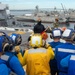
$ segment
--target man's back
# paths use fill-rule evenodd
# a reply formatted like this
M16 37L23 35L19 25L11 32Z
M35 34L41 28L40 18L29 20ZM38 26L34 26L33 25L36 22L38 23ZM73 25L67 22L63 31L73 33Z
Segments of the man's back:
M66 75L75 75L75 54L73 55L69 55L66 57L62 59L60 63L62 67L67 68L68 68L68 73L67 71L68 74Z
M12 54L12 52L5 52L5 54L1 56L1 58L4 62L5 61L5 63L11 70L12 71L16 74L19 75L25 75L25 73L18 59L15 55ZM5 58L6 58L7 59L5 59Z
M75 46L70 43L64 43L64 44L57 46L55 50L55 58L56 58L59 71L66 72L67 72L67 69L63 68L60 64L60 61L64 58L70 54L74 54L75 50Z
M30 75L48 75L50 72L49 61L54 58L54 54L52 50L52 48L49 48L48 50L44 48L39 48L35 49L29 49L28 52L25 53L25 59L27 66L27 74ZM27 56L26 57L26 55L27 55Z

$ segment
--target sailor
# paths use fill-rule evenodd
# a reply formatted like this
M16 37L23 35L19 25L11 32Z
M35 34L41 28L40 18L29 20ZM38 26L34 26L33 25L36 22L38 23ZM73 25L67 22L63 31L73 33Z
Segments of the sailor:
M55 48L58 44L59 45L64 43L60 42L60 40L62 33L60 29L53 29L52 32L52 36L50 37L54 40L52 42L48 42L53 49L54 53L55 52ZM57 66L57 62L55 58L54 59L50 61L51 74L52 75L56 75L57 72L57 75L58 75L58 71L59 73Z
M49 75L50 73L49 61L54 58L54 53L51 47L48 47L48 49L41 47L43 46L43 42L42 37L40 34L36 34L32 36L31 37L30 44L32 48L28 50L27 49L23 57L22 56L19 52L20 49L16 50L18 52L18 56L17 54L19 61L20 59L20 63L23 65L27 64L25 65L27 65L26 69L27 73L27 75Z
M71 54L74 54L75 52L75 46L71 43L73 42L72 37L75 33L73 29L67 29L63 32L62 37L66 42L66 43L59 45L55 47L55 57L57 61L57 66L59 71L59 75L67 75L68 68L65 68L60 65L60 61L67 56Z
M68 68L68 70L67 75L75 75L75 54L73 55L69 55L66 57L62 59L60 63L62 67L67 68Z
M55 18L55 22L53 24L53 28L58 28L59 26L59 22L58 18Z
M41 18L38 18L38 22L37 23L34 27L33 31L35 32L33 33L42 33L45 29L44 25L42 24L41 23Z
M7 36L8 35L3 35L3 37L2 35L0 40L1 42L0 49L4 50L3 51L4 53L5 54L1 55L1 60L3 60L8 67L9 69L10 67L11 71L18 75L25 75L25 73L17 57L12 53L13 47L11 47L11 43L9 42L11 42ZM13 45L12 44L12 46L13 46ZM4 49L2 49L2 48L3 48Z
M66 75L75 75L75 54L70 55L72 54L69 55L66 57L62 59L60 63L62 67L67 68L68 68L68 74ZM75 42L75 33L72 37L74 44Z
M3 38L5 37L1 36L4 34L0 33L0 75L9 75L10 71L6 64L5 63L1 58L1 57L3 54L3 50L4 46L2 46L3 42Z

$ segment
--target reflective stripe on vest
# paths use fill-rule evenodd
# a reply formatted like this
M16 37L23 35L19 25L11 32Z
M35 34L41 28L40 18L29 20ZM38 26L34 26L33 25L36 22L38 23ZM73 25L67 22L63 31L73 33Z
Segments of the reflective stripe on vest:
M58 51L61 52L71 53L75 53L75 50L71 49L66 49L58 48Z
M6 62L9 58L9 56L5 55L1 55L1 59L4 60L6 60Z
M70 60L75 60L75 55L71 55Z
M44 50L38 49L31 49L27 52L30 54L31 53L46 53L47 50L45 48Z
M55 48L51 48L53 49L54 52L55 50Z

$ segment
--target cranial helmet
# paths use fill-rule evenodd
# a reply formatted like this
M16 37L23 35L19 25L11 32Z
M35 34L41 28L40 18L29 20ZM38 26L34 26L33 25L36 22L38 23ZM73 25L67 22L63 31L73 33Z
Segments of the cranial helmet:
M41 47L43 44L42 36L39 34L33 34L35 35L31 36L30 45L32 47Z
M20 34L16 34L14 33L9 36L12 38L12 39L15 46L20 45L22 41L22 38Z
M8 51L10 46L9 44L8 37L4 32L0 32L0 52Z
M14 43L11 37L9 35L8 40L10 45L9 49L10 51L13 50L14 46Z
M72 29L67 29L63 32L62 37L63 39L68 40L72 40L73 42L75 35L75 31Z
M53 29L52 32L52 38L61 38L62 33L60 29Z

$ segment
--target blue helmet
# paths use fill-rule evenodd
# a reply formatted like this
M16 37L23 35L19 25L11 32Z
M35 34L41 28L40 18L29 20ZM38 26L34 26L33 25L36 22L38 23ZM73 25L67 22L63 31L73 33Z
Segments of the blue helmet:
M9 42L7 36L4 32L0 32L0 52L3 52L9 50Z
M12 38L14 46L20 45L22 41L22 38L20 34L17 34L13 33L9 36Z
M75 31L72 29L67 29L63 32L62 37L62 39L68 40L72 40L72 42L74 38L73 38L75 34Z
M60 29L53 29L52 32L52 38L61 38L62 33Z
M10 46L9 50L11 50L9 51L13 50L14 46L14 43L11 37L9 36L8 35L8 39Z

